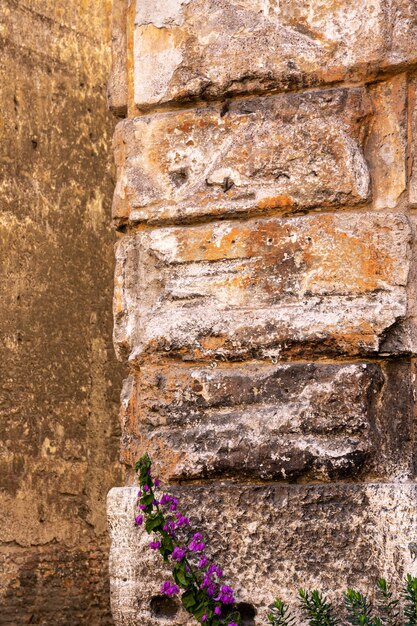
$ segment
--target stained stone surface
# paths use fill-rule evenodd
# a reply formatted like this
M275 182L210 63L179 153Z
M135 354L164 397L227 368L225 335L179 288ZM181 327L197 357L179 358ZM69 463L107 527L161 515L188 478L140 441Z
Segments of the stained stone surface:
M126 91L120 97L123 71L113 91L126 105L126 115L113 136L117 175L112 218L121 235L116 251L114 307L114 340L118 357L130 367L121 395L121 456L131 481L136 459L146 451L152 455L159 475L179 493L185 510L203 527L246 609L244 626L264 623L266 606L278 595L293 602L297 587L320 588L340 603L340 593L349 585L371 594L377 576L386 575L397 587L405 572L417 573L408 545L416 541L415 355L417 350L416 130L417 4L412 0L167 0L127 2L126 32L116 24L114 50L126 43ZM110 492L108 507L112 547L110 563L113 613L116 626L192 623L174 601L161 598L159 588L166 575L157 557L146 549L147 536L132 525L136 489L128 487Z
M146 355L161 353L187 360L204 359L232 360L325 354L363 355L376 354L395 323L407 315L406 290L409 263L411 230L407 218L401 214L342 214L288 218L258 219L245 222L219 222L200 226L163 228L144 231L122 239L117 252L116 283L114 306L115 318L115 338L120 354L140 363ZM401 344L393 342L393 352L402 353Z
M212 546L211 556L222 564L228 581L235 587L238 601L253 605L256 611L255 624L264 624L266 609L278 595L293 604L299 586L331 590L329 597L339 602L342 591L351 585L371 594L378 575L383 575L394 581L394 588L405 572L417 574L417 568L408 547L417 534L416 485L412 483L381 484L284 485L280 484L260 485L222 482L180 487L173 489L180 499L181 509L189 515L195 528L202 529L207 542ZM133 521L137 487L114 488L108 496L108 515L112 546L110 555L112 608L116 623L125 626L154 626L169 618L169 624L181 626L194 623L178 604L166 605L158 603L159 589L169 570L164 566L160 555L148 549L149 537L143 529L135 528Z
M269 480L316 480L327 481L371 475L399 477L413 476L412 434L414 421L412 379L413 371L407 362L380 365L375 363L317 364L296 363L273 365L260 364L226 365L215 368L196 366L179 367L169 363L142 367L135 376L127 379L122 396L122 459L131 467L146 450L156 459L164 459L160 474L167 479L195 479L219 477L236 477Z
M407 78L405 74L400 74L387 81L371 85L369 92L374 107L369 137L367 143L366 156L372 178L372 196L375 209L391 209L397 206L406 192L407 182L407 98Z
M417 7L414 0L365 0L359 3L346 0L170 0L161 3L150 0L138 0L135 24L134 55L134 92L136 105L141 109L166 103L219 97L271 90L299 90L319 84L372 79L383 74L416 62Z
M120 431L117 417L123 369L115 357L111 341L114 233L110 229L113 172L111 142L115 121L106 108L106 82L109 64L111 0L0 0L0 149L1 155L0 246L0 626L115 626L110 613L108 558L109 541L106 525L105 499L109 488L123 481L123 468L118 459Z
M121 122L115 134L116 161L119 171L113 206L114 217L119 224L129 218L133 221L181 221L200 216L258 212L276 208L291 210L307 207L351 206L362 203L370 197L370 176L362 148L372 104L365 89L336 89L330 90L243 100L184 111L156 114Z

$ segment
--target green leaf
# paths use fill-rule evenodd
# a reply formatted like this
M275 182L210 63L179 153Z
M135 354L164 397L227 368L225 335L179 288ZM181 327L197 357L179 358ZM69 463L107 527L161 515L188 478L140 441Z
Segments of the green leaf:
M404 615L407 621L406 620L405 626L417 626L417 578L412 576L408 574L405 579L403 590L404 606Z
M295 617L291 613L288 606L280 599L276 599L270 613L269 613L267 617L269 622L272 626L295 626Z
M150 505L153 503L154 499L154 495L151 491L150 493L147 493L140 498L140 504L149 505Z
M195 592L194 590L188 590L183 593L181 597L181 601L184 607L188 612L192 612L192 608L196 605Z
M135 470L137 474L138 472L140 479L140 481L145 480L148 475L148 470L150 470L152 465L152 461L147 453L141 457L136 463L135 466Z
M317 589L310 592L303 589L299 589L299 596L302 610L308 619L310 626L335 626L339 623L333 613L333 607Z
M174 547L174 545L171 537L167 535L166 535L162 538L161 542L161 546L159 550L164 559L164 561L168 561L168 557L172 554Z
M354 626L378 626L381 622L379 618L374 618L373 614L372 605L368 600L366 596L353 589L349 588L344 595L345 604L348 614L348 622Z
M162 513L155 513L157 514L150 515L146 521L145 526L146 531L147 531L149 535L151 532L156 531L162 530L165 521Z
M189 581L186 575L185 568L185 564L183 563L179 563L174 567L173 571L173 575L175 582L179 585L184 588L188 587L189 583Z
M389 586L387 582L384 578L380 578L377 583L378 593L378 608L381 615L380 623L384 626L401 626L399 606L399 600L394 598Z

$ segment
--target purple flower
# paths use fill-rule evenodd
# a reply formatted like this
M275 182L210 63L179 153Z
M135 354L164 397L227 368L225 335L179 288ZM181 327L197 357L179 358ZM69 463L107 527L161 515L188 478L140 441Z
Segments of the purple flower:
M208 574L206 574L200 586L201 589L206 589L206 593L211 597L214 596L215 591L216 587L214 582L213 582Z
M184 516L179 512L176 513L177 520L176 524L177 528L183 527L184 526L188 526L190 523L189 519Z
M172 559L177 561L180 562L184 557L186 553L186 547L183 547L182 549L178 547L175 547L172 553Z
M171 583L169 580L166 580L161 587L161 593L170 597L179 593L179 587L175 584Z
M234 596L234 592L232 588L228 586L225 585L221 586L221 588L218 597L214 599L221 602L224 604L234 604L235 601Z
M218 606L216 606L214 610L214 613L219 616L221 615L221 608Z
M215 564L211 564L208 569L207 573L210 575L214 574L215 573L219 578L223 577L223 573L222 569Z
M232 622L233 623L229 623L228 626L239 626L237 624Z
M205 589L208 596L213 597L215 592L215 584L210 581L207 581L205 578L200 586L200 589Z
M163 530L169 534L170 534L171 537L176 538L176 535L174 531L175 529L175 524L172 520L169 520L164 524L163 529Z
M170 504L169 508L171 511L175 511L177 507L178 503L178 500L174 497L167 494L163 494L160 500L160 504L162 505L166 505Z
M143 487L143 490L146 492L150 491L149 490L149 486L145 484Z
M189 545L189 550L195 552L202 552L205 548L205 543L202 542L198 543L197 542L193 540Z
M203 555L198 564L198 567L201 569L205 568L208 562L207 556Z
M159 501L155 499L153 501L153 505L156 506L160 505L159 504Z
M138 526L142 525L143 521L143 516L141 515L137 515L139 516L136 516L135 520L135 524Z
M141 497L142 496L142 492L140 489L138 492L138 497Z
M149 545L149 548L153 550L156 550L160 548L161 544L161 542L159 541L151 541Z
M146 509L146 505L139 505L139 507L138 507L141 511L145 511Z
M155 477L154 484L155 488L158 488L160 485L160 479L156 478Z
M206 621L207 617L207 616L208 615L204 614L201 619L202 622Z
M197 552L201 552L203 551L205 547L204 543L200 541L202 537L201 533L198 532L194 534L193 539L190 544L189 546L189 550L192 551Z

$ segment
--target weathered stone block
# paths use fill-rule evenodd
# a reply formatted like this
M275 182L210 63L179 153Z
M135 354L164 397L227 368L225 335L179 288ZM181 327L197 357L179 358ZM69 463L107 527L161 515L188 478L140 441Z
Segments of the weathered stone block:
M297 363L273 365L261 364L229 365L215 368L196 366L184 367L168 364L164 366L145 366L126 381L122 395L122 460L131 466L146 451L164 462L160 474L169 480L195 479L219 477L245 477L266 480L334 480L368 474L403 478L412 475L413 388L411 364L405 362L381 365L374 363L316 364Z
M356 214L342 213L337 215L316 214L300 217L251 220L247 222L219 222L193 227L173 227L142 231L124 238L118 247L115 298L115 338L121 356L127 356L140 363L146 354L162 353L188 360L199 359L239 360L285 356L309 358L313 355L363 355L376 354L396 323L407 315L407 285L411 232L408 220L403 214ZM404 351L400 342L392 342L392 351L397 354Z
M297 208L354 205L365 202L370 195L369 173L362 151L367 119L371 111L371 103L365 89L336 89L235 101L227 105L216 105L190 110L156 114L121 122L115 136L116 163L118 167L118 179L113 206L114 218L120 222L127 220L155 222L190 219L197 216L266 211L275 208L284 208L289 211Z
M406 190L407 148L407 80L403 73L389 80L373 85L370 89L374 110L369 138L366 149L366 157L369 164L372 177L372 193L374 205L377 209L396 207Z
M292 90L345 80L371 79L388 70L416 62L417 6L413 0L366 0L360 4L348 0L336 0L330 3L320 0L173 0L161 3L150 0L139 0L137 4L135 39L135 101L140 110L172 101L180 102L195 99L217 98L229 95L270 90Z
M378 575L386 575L397 586L405 572L417 574L416 563L412 560L408 546L415 538L417 519L417 485L408 483L386 484L365 484L303 485L299 486L213 483L207 485L176 487L175 491L181 502L181 509L190 516L194 528L203 530L210 546L211 556L222 563L228 581L236 588L238 600L253 605L257 613L253 624L264 624L266 608L278 595L294 605L296 591L300 586L323 589L340 602L342 591L349 586L355 586L371 595ZM134 527L133 516L137 488L112 489L108 498L108 515L112 543L110 559L112 611L116 626L156 626L162 617L168 617L171 625L193 624L192 620L175 602L169 615L157 614L151 608L159 594L161 583L169 572L159 555L147 549L149 538L143 530Z

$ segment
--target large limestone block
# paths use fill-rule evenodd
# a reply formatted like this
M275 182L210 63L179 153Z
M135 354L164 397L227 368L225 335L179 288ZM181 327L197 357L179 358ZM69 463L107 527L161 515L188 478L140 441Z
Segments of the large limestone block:
M255 219L244 222L218 222L192 227L173 227L139 231L134 235L124 237L118 247L114 306L115 318L115 339L120 355L140 363L146 355L167 354L187 360L200 359L238 360L287 356L307 358L312 355L362 355L377 354L396 323L407 316L407 286L411 232L408 220L403 214L341 213L336 215L320 214L288 218ZM391 343L391 350L397 354L407 350L400 341Z
M196 216L230 214L242 212L258 212L281 207L292 210L302 207L317 207L353 205L366 201L370 193L369 171L362 150L368 117L372 110L370 100L364 88L352 89L347 88L235 101L224 107L220 104L189 110L155 114L121 122L114 139L118 178L113 207L114 218L121 223L125 220L154 222L191 219Z
M200 0L137 0L134 51L134 80L135 102L142 110L173 101L177 102L270 90L292 90L341 81L372 79L384 72L416 62L417 6L414 0L366 0L359 2L347 0Z
M410 554L409 545L416 540L417 508L417 485L408 483L386 484L349 484L288 486L283 484L261 485L211 482L205 485L175 487L182 510L190 516L194 527L203 530L210 546L210 554L223 565L228 580L236 589L238 601L252 605L256 611L255 619L247 623L264 624L266 608L278 594L294 604L296 591L301 586L329 591L330 598L339 597L348 585L372 592L378 575L384 575L397 584L406 571L417 575L417 567ZM194 623L176 602L166 604L160 602L159 591L162 582L169 571L161 562L163 558L146 548L150 538L143 530L134 527L133 518L137 487L112 489L108 498L108 517L112 543L110 557L111 597L113 615L116 626L155 626L165 618L174 626Z
M122 459L132 467L145 451L164 460L164 478L170 480L235 477L260 479L303 480L310 479L326 481L368 475L403 477L413 475L412 435L414 422L412 368L408 362L381 364L371 363L317 364L311 363L226 365L214 369L197 365L185 367L171 364L141 367L136 376L127 378L122 395Z

